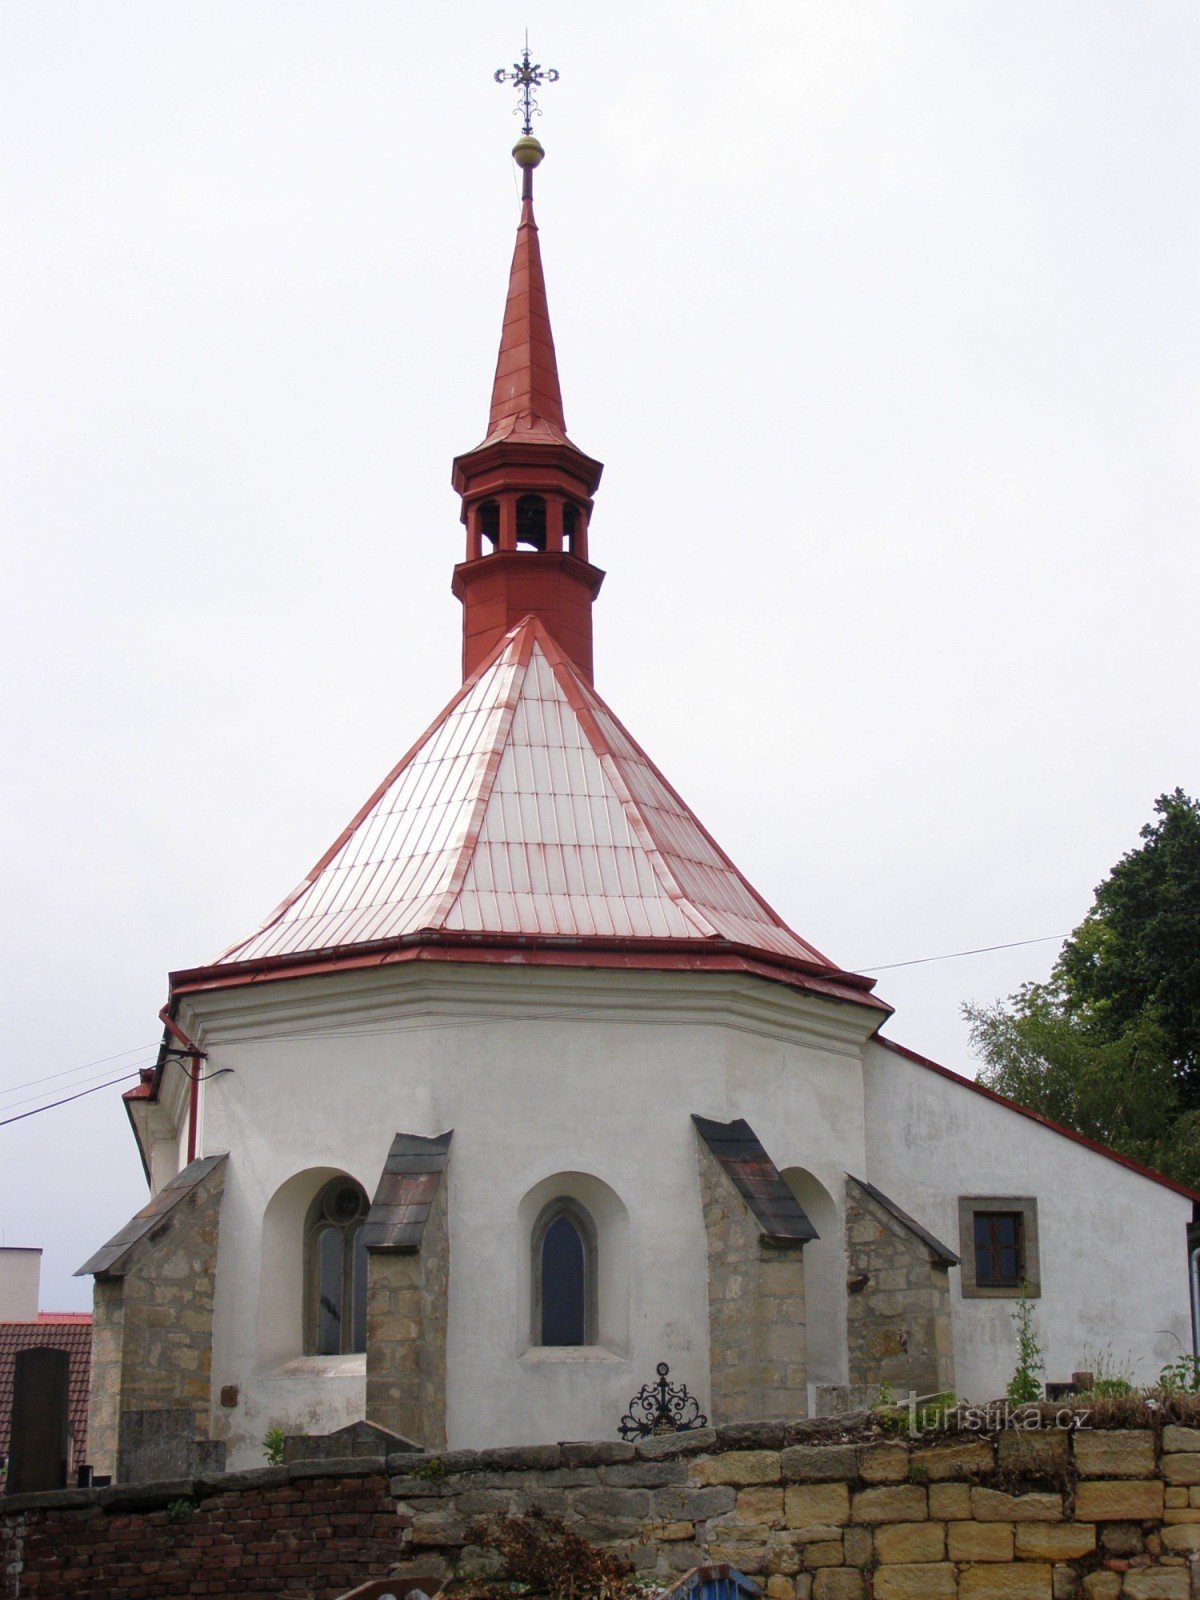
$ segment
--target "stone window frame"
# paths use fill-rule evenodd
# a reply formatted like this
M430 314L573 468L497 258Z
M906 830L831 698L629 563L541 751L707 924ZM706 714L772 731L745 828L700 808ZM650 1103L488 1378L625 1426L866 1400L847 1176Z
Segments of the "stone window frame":
M304 1274L304 1314L303 1345L305 1357L321 1356L318 1345L320 1279L318 1257L320 1238L329 1231L341 1231L343 1242L343 1260L340 1316L341 1348L338 1352L325 1352L324 1356L359 1354L365 1352L365 1321L361 1345L355 1336L356 1308L358 1281L355 1270L362 1272L362 1291L365 1299L367 1266L365 1249L359 1249L358 1244L371 1204L362 1184L344 1172L329 1178L320 1188L310 1204L305 1219L303 1238ZM349 1186L358 1191L359 1208L355 1216L341 1224L326 1211L325 1200L337 1189ZM348 1305L351 1315L344 1315Z
M977 1284L974 1222L976 1214L998 1212L1018 1214L1022 1220L1022 1270L1029 1298L1039 1298L1041 1293L1038 1205L1036 1197L988 1196L961 1196L958 1201L961 1263L960 1270L960 1287L963 1298L1019 1299L1022 1292L1021 1286L991 1286Z
M599 1279L598 1236L596 1225L587 1208L572 1196L560 1195L548 1202L538 1214L531 1232L531 1267L530 1346L536 1349L556 1348L577 1350L598 1345L598 1324L597 1287ZM566 1217L576 1229L582 1239L584 1254L584 1342L581 1346L546 1346L542 1337L542 1248L547 1232L559 1217Z

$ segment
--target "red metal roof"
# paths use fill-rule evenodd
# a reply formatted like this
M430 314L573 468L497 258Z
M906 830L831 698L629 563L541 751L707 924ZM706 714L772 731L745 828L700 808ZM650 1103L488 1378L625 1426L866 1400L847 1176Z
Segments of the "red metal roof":
M655 966L694 965L694 955L737 956L742 969L767 964L772 974L834 996L887 1010L869 995L871 980L844 973L786 925L748 883L538 620L529 616L515 628L387 778L301 884L254 933L228 948L210 967L176 975L176 988L260 974L264 966L320 965L419 944L471 945L472 959L487 960L487 948L538 948L544 959L561 961L572 950Z
M74 1459L78 1464L87 1460L87 1421L90 1384L90 1361L93 1317L86 1313L40 1313L35 1322L0 1322L0 1457L9 1454L15 1358L18 1351L39 1346L67 1351L69 1357L69 1420L75 1442Z
M512 263L503 326L492 395L486 444L500 439L521 437L557 443L567 443L566 429L537 230L531 197L523 200Z

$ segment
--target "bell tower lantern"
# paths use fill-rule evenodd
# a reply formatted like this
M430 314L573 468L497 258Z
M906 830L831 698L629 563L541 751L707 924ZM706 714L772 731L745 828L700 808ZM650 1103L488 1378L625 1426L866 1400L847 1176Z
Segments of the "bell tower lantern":
M465 559L454 568L452 590L463 606L463 673L468 677L516 622L533 612L588 679L592 680L592 606L605 574L589 562L589 523L602 465L579 450L567 435L533 205L533 174L545 152L529 130L529 99L526 95L526 129L512 153L523 174L522 199L486 438L453 462L452 485L462 499L462 521L466 530ZM525 73L541 71L530 67L526 50Z

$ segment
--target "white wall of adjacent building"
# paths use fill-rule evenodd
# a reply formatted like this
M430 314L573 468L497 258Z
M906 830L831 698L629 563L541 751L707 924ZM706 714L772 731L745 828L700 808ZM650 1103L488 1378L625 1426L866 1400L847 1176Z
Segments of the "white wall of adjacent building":
M1192 1349L1186 1235L1193 1204L1163 1185L974 1091L873 1042L866 1051L866 1118L871 1181L956 1251L960 1251L958 1196L1037 1197L1041 1293L1035 1302L1034 1327L1045 1348L1047 1378L1056 1382L1103 1363L1143 1384L1155 1380L1163 1366ZM975 1402L1003 1395L1017 1360L1012 1300L963 1298L959 1272L951 1273L957 1389Z

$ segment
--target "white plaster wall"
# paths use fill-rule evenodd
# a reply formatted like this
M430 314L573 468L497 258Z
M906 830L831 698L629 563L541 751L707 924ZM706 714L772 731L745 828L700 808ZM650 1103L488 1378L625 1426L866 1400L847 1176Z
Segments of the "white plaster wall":
M1036 1196L1042 1293L1035 1303L1035 1326L1046 1346L1046 1378L1068 1381L1072 1371L1094 1364L1097 1351L1110 1350L1112 1361L1140 1382L1152 1381L1164 1364L1191 1349L1186 1238L1192 1203L1163 1186L963 1086L872 1042L866 1052L867 1171L863 1175L959 1254L958 1196ZM957 1389L976 1403L1003 1395L1016 1363L1016 1344L1010 1299L963 1299L957 1269L950 1270Z
M39 1312L40 1274L42 1251L41 1247L0 1247L0 1321L36 1321Z
M451 1448L613 1436L622 1411L661 1360L707 1405L707 1264L691 1112L722 1119L745 1116L779 1166L805 1166L836 1194L845 1165L863 1163L861 1011L808 1000L779 986L747 978L422 965L203 996L190 1006L186 1025L209 1052L207 1070L234 1069L204 1084L201 1151L231 1153L221 1226L212 1389L238 1384L238 1406L214 1409L214 1426L229 1440L231 1466L260 1461L262 1435L269 1426L323 1431L363 1413L362 1358L300 1358L295 1281L268 1264L281 1251L299 1260L302 1204L270 1203L299 1174L349 1173L372 1193L396 1130L428 1135L456 1130L447 1174L451 1246L448 1431ZM595 1217L610 1256L601 1265L600 1344L575 1353L529 1347L529 1237L521 1203L557 1174L572 1174L611 1190L626 1220Z

